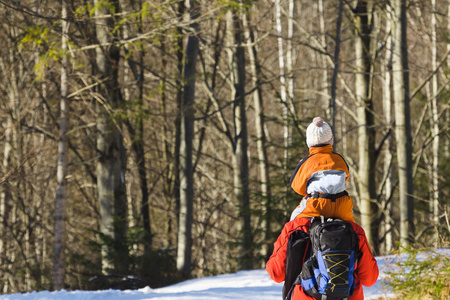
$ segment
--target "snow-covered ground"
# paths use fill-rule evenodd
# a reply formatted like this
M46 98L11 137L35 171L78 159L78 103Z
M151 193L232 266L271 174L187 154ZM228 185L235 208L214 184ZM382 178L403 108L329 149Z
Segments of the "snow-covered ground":
M148 299L167 300L171 299L178 300L246 300L250 299L267 300L281 300L282 283L278 284L272 281L265 270L252 270L250 271L242 271L232 274L228 274L204 278L194 279L179 283L174 285L156 289L152 289L148 287L137 290L128 290L124 291L116 290L90 291L63 291L53 292L45 291L20 294L16 294L0 295L0 300L54 300L58 299L71 300L99 300L103 299L114 300L144 300ZM378 281L374 286L368 288L364 287L365 299L387 299L395 297L383 284L386 277L386 271L393 269L393 264L399 257L387 256L385 257L377 257L380 274Z

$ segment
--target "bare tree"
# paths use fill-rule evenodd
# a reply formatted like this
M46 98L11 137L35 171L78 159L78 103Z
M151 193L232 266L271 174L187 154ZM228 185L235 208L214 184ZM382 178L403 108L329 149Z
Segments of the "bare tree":
M392 47L392 34L391 25L392 11L390 6L386 6L386 31L387 35L386 44L386 49L384 61L382 65L384 77L383 90L383 111L386 125L390 133L385 146L384 154L383 173L386 174L386 179L384 185L384 201L382 206L384 210L384 245L385 253L389 253L392 249L394 245L393 224L393 203L392 199L393 175L393 148L394 144L391 126L392 126Z
M296 1L292 0L289 0L288 7L287 25L287 29L288 36L287 36L286 59L287 85L288 104L288 108L291 112L291 115L295 111L293 106L294 100L295 81L296 77L294 73L295 49L293 45L294 37L294 21L296 18L295 10L296 12ZM288 147L292 144L292 128L293 127L289 126L289 131L287 143Z
M373 251L378 252L378 243L377 208L375 196L375 169L374 165L375 161L375 138L371 78L371 59L370 55L371 43L372 13L367 1L363 0L358 0L354 9L355 39L355 72L356 70L355 91L357 102L358 130L358 145L359 161L358 180L362 226L366 230L369 243Z
M58 186L56 191L55 208L54 251L54 260L53 273L54 289L59 290L64 288L65 265L64 264L65 226L64 222L65 214L66 190L67 150L67 139L69 108L69 103L67 98L68 92L68 62L67 45L69 24L67 12L67 1L61 0L62 10L61 14L62 20L62 47L63 57L61 63L61 89L60 112L60 122L58 146L58 154L57 177Z
M199 16L199 5L197 1L193 0L189 0L187 7L189 11L191 26L193 33L189 35L185 53L184 74L184 81L181 108L182 113L181 118L180 169L180 205L178 235L177 260L177 268L184 276L188 276L191 270L192 238L193 204L194 200L193 185L193 166L192 153L194 133L194 114L195 86L196 65L199 48L199 41L196 35L199 28L196 20Z
M243 35L244 33L241 19L237 12L230 10L227 14L227 37L229 44L228 52L232 90L231 96L233 101L233 112L235 128L234 140L232 148L233 152L232 162L234 183L234 195L239 214L238 218L237 231L240 236L239 244L241 257L239 259L239 265L240 269L251 269L253 264L252 245L253 239L251 229L251 218L249 188L249 181L248 158L247 154L248 148L245 91L245 58L243 45L244 41Z
M131 142L131 146L134 152L135 163L137 167L140 189L141 193L140 210L143 228L146 235L145 239L147 241L144 245L144 251L147 253L152 244L152 233L149 209L149 193L147 181L146 159L144 145L144 118L143 111L144 107L143 103L144 93L144 59L145 53L141 44L138 47L137 59L133 59L128 43L124 48L129 68L124 68L124 82L132 81L136 83L137 93L136 105L137 116L133 125L131 118L128 118L126 123L130 136ZM122 11L126 14L130 14L129 9L131 8L127 0L120 0L120 4ZM123 24L123 39L129 39L130 35L130 29L128 24ZM131 98L130 88L124 87L124 95L125 101L130 102ZM142 35L142 24L139 24L137 31ZM132 73L134 80L129 79ZM142 18L138 19L142 22Z
M24 89L28 82L30 73L25 66L34 62L35 52L28 56L22 56L18 50L19 43L21 36L21 31L18 27L18 21L23 21L21 14L13 14L9 11L2 16L6 23L2 27L1 32L5 50L0 57L0 70L2 78L1 88L3 92L2 110L5 114L4 132L1 139L4 143L2 157L3 176L1 181L2 189L0 196L0 213L2 236L0 246L2 282L1 289L4 293L12 291L29 290L34 283L30 268L32 248L32 234L30 225L33 203L29 184L26 179L27 155L31 148L29 137L25 137L23 133L26 126L25 119L33 114L24 113L32 101L19 101L24 95ZM17 276L17 268L23 269L21 275ZM20 223L20 226L12 226Z
M321 55L321 66L322 70L321 79L321 102L324 108L328 108L330 99L329 92L329 83L328 68L327 59L325 55ZM321 32L320 41L323 49L327 49L327 38L326 40L327 35L325 29L324 2L323 0L317 0L318 9L318 13L320 28L320 34ZM329 109L325 109L325 113L329 113ZM330 119L331 115L327 115L327 119Z
M433 221L436 230L435 237L436 246L439 240L438 237L439 233L437 232L439 224L439 217L440 213L439 208L439 154L440 148L439 131L438 85L438 74L437 70L438 62L437 34L436 29L437 24L436 15L437 9L436 4L436 0L432 0L431 27L431 66L434 71L431 82L432 97L430 111L431 109L431 130L433 142L432 143L432 179L432 190L431 197Z
M266 135L264 131L265 123L264 109L263 94L261 84L261 71L258 59L258 54L254 27L251 25L250 13L247 13L244 19L245 25L246 38L251 47L248 47L248 55L252 78L252 83L255 88L253 94L255 113L256 147L257 145L258 160L260 179L261 197L264 201L263 210L263 220L261 226L264 232L263 237L264 242L261 251L261 255L265 258L270 255L271 241L271 228L272 214L271 210L272 200L269 171L269 164L267 152L267 148ZM265 266L265 259L263 263Z
M329 106L329 115L331 126L335 131L335 127L336 109L336 96L337 82L339 71L339 60L341 44L341 30L342 24L343 4L343 0L339 0L338 12L337 13L338 15L336 21L336 32L334 40L335 44L334 53L334 65L333 74L331 80L331 93L330 91L331 96Z
M120 54L119 49L112 39L111 34L114 28L114 24L111 13L102 1L95 0L96 10L96 36L100 45L96 48L96 59L100 85L97 96L97 149L98 153L97 168L97 178L98 200L100 204L101 224L102 233L106 239L109 239L103 247L102 252L102 269L104 273L114 272L123 273L128 269L128 250L125 244L127 227L126 212L127 204L125 184L125 152L120 121L113 117L114 110L122 104L122 99L118 77L118 73ZM112 0L111 4L118 10L118 2Z
M450 138L446 138L445 140L444 149L444 153L446 158L448 158L450 153ZM447 31L450 31L450 1L448 1L447 18ZM448 108L446 111L446 120L450 120L450 111ZM447 68L450 69L450 55L448 55L447 58ZM450 53L450 41L447 41L447 53Z
M15 123L14 119L16 114L14 100L15 89L13 84L7 84L10 88L7 92L9 100L6 102L4 107L9 109L11 112L7 116L4 126L6 127L3 136L4 143L3 148L2 170L3 174L7 174L2 178L2 189L0 195L0 229L3 234L0 238L0 265L6 266L1 270L1 276L5 279L1 289L4 294L11 290L9 286L11 279L11 275L8 275L8 270L13 258L14 254L9 251L9 236L6 232L10 221L9 218L13 203L12 198L11 183L5 182L13 167L13 143L17 134L14 124ZM1 74L4 76L10 67L6 59L0 57ZM8 52L12 51L11 47Z
M409 88L408 55L407 42L406 37L407 25L406 0L392 0L393 12L392 26L393 30L393 56L392 63L394 99L395 107L395 131L399 178L399 195L400 217L400 242L403 247L410 244L414 235L413 215L413 200L412 195L413 191L412 180L412 151L411 136L410 113Z
M288 155L289 153L288 149L289 147L290 133L288 119L289 114L288 111L289 108L287 91L286 86L286 60L284 50L284 42L283 38L284 33L282 23L282 11L281 4L280 0L275 0L275 19L276 23L275 25L278 36L277 40L278 42L278 56L280 75L279 74L280 82L280 91L279 95L282 106L282 112L284 125L283 129L284 135L284 145L285 149L284 154L284 165L286 169L289 159Z

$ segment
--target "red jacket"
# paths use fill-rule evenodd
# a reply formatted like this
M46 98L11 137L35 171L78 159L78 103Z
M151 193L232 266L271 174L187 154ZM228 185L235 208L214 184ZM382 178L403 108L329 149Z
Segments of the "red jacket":
M370 287L376 283L379 273L377 264L368 244L363 228L354 222L350 222L359 238L359 249L361 253L360 257L357 263L355 275L355 289L353 295L347 299L351 300L362 300L364 297L362 285ZM307 233L311 222L306 218L298 218L286 223L282 231L274 245L274 250L266 265L266 269L270 276L275 282L279 283L285 280L286 264L286 256L287 246L290 234L297 230L301 230ZM301 285L296 285L293 293L292 300L310 300L315 298L310 297L303 292Z

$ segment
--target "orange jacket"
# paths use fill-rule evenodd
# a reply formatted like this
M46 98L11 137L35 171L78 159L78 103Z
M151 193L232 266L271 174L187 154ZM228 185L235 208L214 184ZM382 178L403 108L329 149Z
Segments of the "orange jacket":
M317 217L322 215L326 218L338 218L342 220L348 221L355 222L355 219L353 215L353 203L351 197L347 195L336 199L334 202L329 199L321 198L313 198L303 199L302 202L307 201L304 210L295 218L308 218Z
M370 250L363 228L354 222L350 222L359 238L359 246L360 254L355 271L355 290L351 297L347 298L350 300L362 300L364 297L362 285L370 287L376 283L379 273L378 267L375 259ZM286 264L286 258L287 246L290 234L291 234L297 230L301 230L307 232L311 223L309 219L305 218L299 218L286 223L282 231L274 245L274 250L266 265L266 270L274 281L279 283L285 280ZM314 299L303 292L301 285L296 285L293 293L292 300L301 300L305 299L309 300Z
M303 159L299 162L290 179L290 184L293 190L304 196L306 195L307 182L313 173L326 170L339 170L347 173L346 182L350 175L347 164L341 155L333 152L333 147L329 145L314 146L309 149L309 156Z

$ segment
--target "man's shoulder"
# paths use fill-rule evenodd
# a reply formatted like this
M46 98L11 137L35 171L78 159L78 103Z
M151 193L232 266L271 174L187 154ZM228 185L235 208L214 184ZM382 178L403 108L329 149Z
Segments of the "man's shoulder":
M311 222L309 218L305 218L304 217L300 218L297 218L293 220L288 222L285 224L285 228L288 232L298 230L303 230L308 227L310 226Z
M363 228L358 224L354 222L348 221L353 227L354 231L358 234L364 234L365 236L365 232Z

